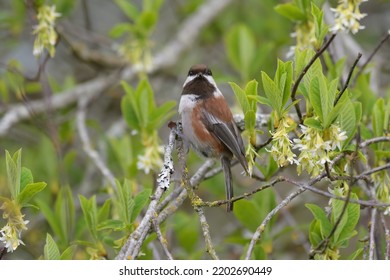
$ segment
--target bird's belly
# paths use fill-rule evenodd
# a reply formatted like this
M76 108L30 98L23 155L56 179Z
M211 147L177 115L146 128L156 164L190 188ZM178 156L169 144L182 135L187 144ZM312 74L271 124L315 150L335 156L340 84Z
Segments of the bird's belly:
M214 136L209 133L205 127L200 126L197 130L202 130L203 136L207 138L212 139L212 141L203 141L196 136L194 127L193 122L199 122L193 114L193 110L183 110L181 115L182 121L183 133L186 139L192 146L197 153L203 156L208 157L217 157L218 153L210 143L214 143L216 140Z

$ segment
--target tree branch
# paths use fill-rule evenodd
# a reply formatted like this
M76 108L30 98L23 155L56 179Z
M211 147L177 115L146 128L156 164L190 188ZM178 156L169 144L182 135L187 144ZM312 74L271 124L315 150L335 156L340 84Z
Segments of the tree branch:
M336 34L337 33L333 34L332 35L328 40L321 48L312 58L309 62L304 68L301 72L294 84L292 88L291 97L291 101L294 103L296 100L296 95L298 88L299 85L301 81L307 72L313 64L322 54L329 46L330 44L334 39L336 35ZM298 103L295 103L295 107L300 123L303 123L303 120L301 111Z

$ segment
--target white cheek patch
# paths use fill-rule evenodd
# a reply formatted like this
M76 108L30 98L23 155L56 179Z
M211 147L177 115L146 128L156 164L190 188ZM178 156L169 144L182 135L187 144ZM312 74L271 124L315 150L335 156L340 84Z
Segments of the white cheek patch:
M196 78L198 76L196 75L190 75L189 77L188 75L183 85L183 88L190 82Z
M216 83L212 76L208 75L203 76L208 80L210 84L212 84L215 88L216 89L213 94L214 94L215 97L223 96L219 89L218 88Z
M180 101L178 110L180 115L184 110L192 110L198 102L196 100L198 96L193 94L184 94L186 95L182 95Z

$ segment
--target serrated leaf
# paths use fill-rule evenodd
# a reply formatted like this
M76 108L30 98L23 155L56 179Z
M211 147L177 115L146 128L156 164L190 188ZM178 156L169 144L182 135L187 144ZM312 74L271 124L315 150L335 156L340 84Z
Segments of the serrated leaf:
M46 243L44 247L44 258L47 260L59 260L60 258L60 252L58 247L56 243L50 234L47 233L46 239Z
M319 223L321 235L321 239L323 239L327 237L329 235L332 228L331 224L328 219L323 209L318 206L314 204L305 204L305 207L309 209L313 215L314 217Z
M20 189L23 190L27 184L33 183L33 176L31 170L25 167L22 167L21 174L21 178Z
M144 190L137 194L134 199L134 207L132 212L131 215L130 221L132 222L136 221L135 220L141 212L142 210L149 201L150 199L151 194L151 190L149 189L144 189Z
M26 185L25 187L20 193L17 198L17 200L20 206L22 207L26 205L36 194L40 192L45 188L47 184L44 182L37 182L35 183L31 183Z

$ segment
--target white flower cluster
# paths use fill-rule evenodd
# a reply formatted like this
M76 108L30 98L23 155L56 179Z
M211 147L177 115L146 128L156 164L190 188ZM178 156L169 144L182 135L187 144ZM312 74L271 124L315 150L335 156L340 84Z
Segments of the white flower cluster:
M347 139L346 133L340 129L337 125L333 124L327 129L321 130L301 125L302 135L300 139L294 139L294 148L299 150L300 154L296 162L298 174L305 170L313 176L320 174L325 168L325 162L331 162L329 156L330 152L335 150L337 147L340 151L341 149L342 142Z
M296 160L293 158L297 156L292 152L291 148L292 142L289 138L288 133L290 129L290 125L286 119L281 119L278 127L275 132L271 133L273 137L272 145L271 150L266 150L271 153L276 162L277 162L278 166L282 167L288 165L288 163L293 164Z
M359 30L364 29L364 26L360 25L360 20L367 15L361 13L359 7L361 3L368 0L339 0L339 5L335 8L331 8L335 15L335 22L334 26L329 30L336 32L340 31L340 30L348 32L350 31L354 34L358 32Z
M29 221L28 220L24 221L22 220L21 222L15 223L8 222L0 231L1 236L0 238L0 242L4 243L5 248L7 248L7 252L13 252L20 244L24 245L23 241L20 239L22 230L23 230L27 229L26 225Z
M33 34L36 35L33 52L34 56L41 56L45 48L48 50L51 57L53 57L55 52L55 46L57 39L57 34L55 30L55 22L56 18L60 17L60 13L55 12L55 7L54 5L50 7L48 6L43 6L39 8L37 16L38 21L38 25L33 27Z
M145 174L149 174L151 170L157 170L161 167L163 163L161 157L162 152L163 154L163 147L161 146L157 146L153 145L145 148L145 153L141 155L138 155L137 167L139 170L143 170Z
M299 139L290 140L288 134L290 126L286 121L281 120L280 125L272 135L273 137L272 145L271 149L266 151L270 152L277 163L280 167L295 163L297 166L297 171L300 175L304 169L313 176L320 174L325 168L325 162L331 162L330 155L337 147L340 151L341 149L343 141L347 139L346 132L342 131L339 126L332 124L328 129L320 130L314 128L301 125L302 134ZM292 151L292 149L296 149L300 151L298 158L296 160L296 156Z

